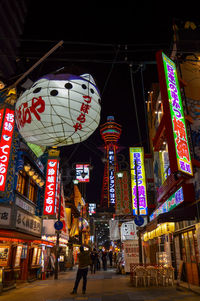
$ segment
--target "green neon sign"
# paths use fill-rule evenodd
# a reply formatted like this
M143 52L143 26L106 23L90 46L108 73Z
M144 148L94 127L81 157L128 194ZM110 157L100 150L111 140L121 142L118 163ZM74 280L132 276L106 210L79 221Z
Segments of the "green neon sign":
M177 159L178 169L180 171L190 175L193 175L191 158L188 139L185 120L183 106L181 96L175 63L171 60L163 53L162 54L163 62L165 74L167 88L171 118L173 129L173 133Z

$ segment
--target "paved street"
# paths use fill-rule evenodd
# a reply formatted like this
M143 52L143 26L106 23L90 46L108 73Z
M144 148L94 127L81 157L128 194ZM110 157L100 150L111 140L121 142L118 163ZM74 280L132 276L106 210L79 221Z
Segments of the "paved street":
M82 295L82 282L80 283L77 295L69 295L73 287L76 271L68 271L59 275L59 279L57 280L50 279L41 281L36 281L31 283L27 283L17 287L17 288L3 293L0 297L1 301L55 301L70 301L77 300L100 301L129 301L133 300L138 301L188 301L195 301L200 300L200 296L183 288L178 292L175 287L166 287L136 288L130 285L129 276L116 274L114 270L109 269L107 272L99 271L95 275L88 273L88 282L86 295Z

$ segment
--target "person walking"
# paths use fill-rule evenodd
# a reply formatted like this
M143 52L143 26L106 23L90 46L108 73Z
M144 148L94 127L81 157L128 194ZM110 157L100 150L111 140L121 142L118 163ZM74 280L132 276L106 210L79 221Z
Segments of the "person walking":
M110 266L111 268L112 266L112 262L113 254L112 250L110 250L108 256L109 256Z
M94 273L95 274L97 266L97 259L98 255L95 248L94 248L90 255L91 257L91 274Z
M102 263L104 271L108 270L107 269L107 251L105 250L103 251L102 252Z
M87 281L88 267L91 263L89 251L84 251L84 250L83 246L80 246L80 252L78 255L78 268L75 282L73 290L71 293L72 294L77 294L77 291L79 283L81 279L82 277L83 279L82 293L85 294L86 290Z

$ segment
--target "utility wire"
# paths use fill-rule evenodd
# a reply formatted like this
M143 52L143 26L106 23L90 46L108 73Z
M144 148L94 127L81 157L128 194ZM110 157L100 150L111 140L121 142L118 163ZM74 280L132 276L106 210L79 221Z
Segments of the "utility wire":
M112 63L110 71L105 82L101 95L102 98L104 93L104 92L107 85L112 72L114 66L119 52L120 46L119 44L117 51L116 50L116 54L115 57Z
M135 112L136 116L137 128L138 128L139 140L140 146L142 146L142 141L140 128L139 123L137 109L136 100L134 86L133 82L132 69L132 64L129 65L130 69L130 75L131 83L132 93L134 104Z

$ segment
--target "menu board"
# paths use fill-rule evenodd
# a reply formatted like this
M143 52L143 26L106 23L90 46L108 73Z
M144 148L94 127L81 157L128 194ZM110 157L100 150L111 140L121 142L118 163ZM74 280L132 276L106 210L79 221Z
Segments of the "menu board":
M2 246L0 246L0 267L7 266L8 266L8 262L9 256L10 246L8 245L4 246L6 245Z
M130 272L130 263L139 264L139 249L138 240L132 240L128 241L128 240L123 242L124 250L125 269L125 272Z
M17 247L15 259L14 267L16 267L20 266L20 262L22 250L22 245L18 245Z
M36 246L33 251L32 264L32 265L36 265L37 255L38 248Z

